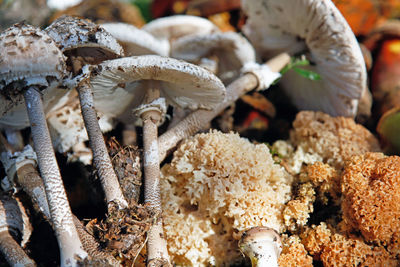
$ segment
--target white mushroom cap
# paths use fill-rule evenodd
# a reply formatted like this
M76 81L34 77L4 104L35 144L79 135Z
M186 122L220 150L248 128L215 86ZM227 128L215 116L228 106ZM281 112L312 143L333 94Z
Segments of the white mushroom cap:
M84 55L90 55L94 60L94 64L98 63L104 60L124 55L123 49L112 35L105 30L100 26L86 19L82 19L69 16L62 16L56 20L48 27L45 30L55 41L63 52L65 53L71 50L75 50Z
M100 25L107 31L121 44L124 49L126 56L134 56L151 54L155 54L163 56L168 56L170 48L168 40L163 40L157 39L147 32L137 28L132 25L124 23L105 23Z
M20 23L13 26L0 34L0 129L9 127L20 129L29 126L29 122L23 100L22 94L27 87L34 85L43 90L45 111L50 110L67 91L55 87L60 84L63 78L67 75L65 62L65 58L52 39L44 32L32 26Z
M182 59L194 63L199 62L201 58L211 56L216 56L218 60L218 75L223 81L230 80L236 77L240 70L246 63L255 62L256 58L254 49L247 39L235 32L228 32L224 33L215 33L203 35L191 35L182 37L171 43L171 56L175 58Z
M238 245L240 250L251 259L253 266L263 266L268 267L278 266L277 261L282 251L282 244L280 236L274 229L268 227L258 226L245 231L242 235Z
M177 15L161 18L156 19L148 23L141 28L148 32L158 39L164 39L171 40L179 38L186 35L197 34L207 34L215 32L220 32L217 26L207 19L195 16L185 15Z
M29 221L29 219L21 202L14 198L11 198L7 196L2 196L0 199L0 232L6 231L10 231L12 233L17 237L21 237L21 245L24 246L28 242L32 232L32 227Z
M214 75L202 68L192 64L171 58L151 55L145 56L129 57L106 61L97 66L93 66L90 82L94 91L96 108L101 111L100 104L102 102L106 103L109 99L113 97L113 91L121 89L120 85L127 83L126 90L137 99L133 101L140 104L146 90L146 85L140 82L143 80L155 80L160 82L160 86L161 96L165 97L169 104L183 108L196 109L200 108L211 109L223 100L225 96L225 88L221 81ZM118 109L121 104L117 104L117 106L112 108ZM97 90L100 94L95 94ZM99 92L103 92L102 96Z
M242 5L248 19L243 30L245 34L250 40L260 55L269 57L284 51L294 54L307 53L309 59L314 65L309 68L321 75L321 81L309 81L290 70L282 79L284 89L298 108L305 109L321 110L334 116L354 116L356 112L358 101L366 87L366 71L364 61L357 41L349 26L341 14L330 0L300 0L296 1L286 0L278 1L266 0L262 1L254 0L242 0Z

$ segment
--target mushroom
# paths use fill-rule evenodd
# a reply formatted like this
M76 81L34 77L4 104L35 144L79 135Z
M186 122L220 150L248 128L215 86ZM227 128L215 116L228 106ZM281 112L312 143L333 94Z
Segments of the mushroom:
M17 242L15 238L19 237L22 239L21 243L22 247L28 240L32 231L32 227L29 222L29 219L25 212L25 210L21 203L16 199L13 199L4 195L0 197L0 251L4 256L4 257L11 266L27 266L31 267L36 266L35 262L29 257Z
M228 84L239 75L242 68L246 63L255 64L255 52L251 44L243 37L240 34L233 32L227 33L193 34L177 39L171 43L171 57L181 59L196 64L209 70L216 74L225 84ZM188 111L183 111L179 109L174 109L173 117L168 129L172 128L181 120L188 115Z
M15 105L25 100L31 127L31 132L41 174L44 181L53 227L56 233L60 249L62 266L76 266L76 256L86 258L87 254L83 249L72 220L72 215L60 174L43 111L42 96L48 88L57 85L66 74L66 69L64 57L52 39L44 32L31 26L21 23L15 25L4 32L0 36L0 93Z
M253 267L271 267L278 266L278 260L279 256L282 251L282 244L280 236L274 229L267 227L258 226L245 231L243 233L238 245L243 254L247 255L251 260Z
M140 118L143 124L144 164L145 185L144 190L145 203L152 208L159 218L149 231L148 238L148 262L169 262L166 243L163 237L162 221L160 215L162 211L161 206L159 179L160 174L158 153L157 128L165 116L167 104L191 109L206 108L211 109L224 99L225 88L219 79L207 71L197 66L174 59L153 55L144 56L129 57L107 61L96 66L92 66L90 82L90 86L107 88L111 90L122 83L130 83L129 87L140 105L135 108L134 112L136 116Z
M171 57L185 60L194 63L198 62L203 58L212 56L216 57L218 62L217 73L218 77L226 84L228 84L240 74L240 70L245 64L250 62L254 63L256 59L255 52L251 44L243 37L239 34L234 32L229 32L225 33L216 33L197 35L190 35L182 37L171 43Z
M156 19L146 24L141 29L151 34L158 39L164 39L170 41L170 42L176 39L187 35L198 34L207 34L215 32L219 32L218 27L207 19L195 16L185 15L177 15L161 18Z
M224 100L218 106L211 110L196 110L190 114L180 122L159 137L159 146L160 160L163 160L170 149L176 146L179 141L190 136L200 130L205 128L208 123L225 109L235 102L239 97L252 90L257 89L261 90L269 87L276 79L280 77L280 74L276 72L283 68L290 60L289 55L284 53L273 58L263 65L258 65L258 69L253 67L247 71L240 77L231 83L226 89L227 94Z
M79 75L82 71L82 66L89 64L97 64L105 60L119 57L124 54L122 48L112 36L101 27L88 20L81 19L65 16L56 20L45 30L55 41L63 52L68 58L67 63L72 69L80 101L82 114L89 139L90 146L92 150L94 164L101 181L102 186L105 193L108 204L114 203L120 208L124 208L128 206L120 188L117 177L113 169L111 161L99 125L95 108L92 89L87 82L85 75Z
M367 87L366 79L367 77L365 65L360 48L354 35L346 21L330 0L303 0L294 2L290 0L279 1L263 0L242 0L242 7L248 17L243 31L260 55L268 58L284 51L293 55L306 54L311 64L306 68L320 74L322 80L312 81L300 76L293 70L287 72L281 81L282 86L293 102L300 109L308 109L322 111L333 116L342 116L355 117L358 102Z
M161 40L157 39L149 33L143 30L139 29L132 25L124 23L105 23L100 25L113 36L121 45L124 49L126 56L134 56L151 54L155 54L163 56L168 56L170 47L168 40Z

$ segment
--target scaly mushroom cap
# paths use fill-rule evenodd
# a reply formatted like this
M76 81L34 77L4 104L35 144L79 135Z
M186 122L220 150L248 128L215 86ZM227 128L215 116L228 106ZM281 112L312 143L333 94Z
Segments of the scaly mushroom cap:
M238 244L241 251L250 258L254 266L273 266L271 265L256 265L261 261L265 261L271 264L274 260L276 264L275 266L278 266L276 261L279 257L282 250L282 242L280 236L274 229L267 227L260 226L258 227L254 227L244 232Z
M362 54L356 39L345 19L330 0L300 0L296 1L286 0L279 1L267 0L242 0L242 7L249 17L243 30L245 34L250 40L260 55L270 57L284 51L294 54L306 53L311 63L310 69L315 71L321 75L321 81L310 81L301 77L293 71L289 71L282 79L283 87L296 106L301 109L310 109L323 111L334 116L354 116L356 112L358 101L366 87L366 71Z
M249 62L255 62L256 58L254 49L247 39L235 32L229 32L225 33L215 33L203 35L191 35L182 37L171 43L171 56L176 58L195 63L201 60L201 58L209 56L216 56L218 60L218 75L223 81L235 78L245 64Z
M164 39L171 40L179 38L186 35L199 34L207 34L215 32L219 32L218 27L208 20L200 17L187 15L177 15L161 18L156 19L148 23L141 28L148 32L158 39Z
M73 49L77 55L87 58L91 57L90 64L97 64L105 60L123 56L123 49L112 35L105 30L100 26L86 19L82 19L68 16L62 16L56 20L48 27L45 30L55 41L63 52L67 54Z
M14 198L11 198L7 196L2 196L0 199L0 232L5 231L9 231L17 237L21 237L21 245L24 246L28 241L32 232L32 227L29 221L29 219L21 202Z
M65 94L65 90L55 88L67 74L65 62L65 58L52 39L44 32L32 26L22 23L16 24L0 34L0 129L10 127L20 129L29 126L29 122L26 111L23 99L23 92L30 86L35 86L43 90L45 111L51 108L61 96Z
M123 111L119 109L125 105L125 102L132 103L131 108L142 103L143 98L147 86L139 81L143 80L156 80L161 82L161 95L166 98L169 104L184 108L196 109L201 108L211 109L223 100L225 96L225 87L217 77L206 70L193 64L170 58L153 55L129 57L106 61L92 68L90 83L93 89L96 108L106 114L120 113ZM119 102L114 105L109 104L115 92L123 93L123 90L132 97L128 100L128 95ZM107 107L111 110L103 110L100 106Z
M157 39L147 32L137 28L132 25L124 23L106 23L101 25L104 29L108 32L121 44L124 49L126 56L135 56L153 54L164 56L168 56L170 48L168 40L161 40Z

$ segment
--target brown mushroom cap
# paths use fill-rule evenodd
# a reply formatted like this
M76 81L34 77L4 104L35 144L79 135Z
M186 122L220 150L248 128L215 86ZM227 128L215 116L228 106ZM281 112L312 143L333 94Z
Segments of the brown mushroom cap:
M124 54L123 49L112 35L105 30L100 26L86 19L82 19L69 16L62 16L56 20L48 27L45 30L51 38L53 38L63 52L67 54L73 51L76 55L81 56L87 59L91 57L90 64L97 64L105 60L118 57Z
M145 56L129 57L106 61L98 65L92 67L90 83L95 93L95 102L96 108L100 105L105 105L108 99L112 98L113 91L121 90L121 85L127 84L125 89L135 98L134 102L140 104L144 95L147 86L139 81L144 80L155 80L161 82L160 86L161 94L166 99L169 104L184 108L196 109L201 108L211 109L223 100L225 96L225 87L217 77L206 70L193 64L170 58L153 55L147 55ZM108 104L110 109L119 109Z
M242 0L242 6L249 17L243 30L261 56L269 57L285 51L294 55L300 53L306 53L311 63L310 69L321 75L321 81L311 81L301 77L293 71L289 71L282 79L283 88L298 108L324 111L334 116L354 116L356 112L358 101L366 88L366 71L364 61L359 46L355 37L346 21L330 0L304 0L294 1L288 0L274 1Z
M154 54L164 56L168 56L170 48L168 41L164 40L157 39L147 32L143 30L139 29L132 25L124 23L105 23L100 25L107 31L123 46L126 56L137 56L141 55Z
M32 26L22 23L16 24L0 34L0 121L0 128L11 127L20 129L28 126L29 122L24 104L22 93L30 86L36 86L40 89L45 89L43 93L45 101L45 110L49 110L66 92L60 89L56 89L56 86L60 84L62 79L67 76L66 71L65 58L52 39L44 32Z

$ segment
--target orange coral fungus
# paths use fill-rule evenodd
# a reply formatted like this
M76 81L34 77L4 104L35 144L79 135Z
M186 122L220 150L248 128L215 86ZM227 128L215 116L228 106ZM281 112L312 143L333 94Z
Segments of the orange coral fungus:
M353 119L342 117L333 117L321 112L303 111L298 113L293 124L294 129L291 132L291 141L295 146L300 147L307 153L320 155L323 162L328 164L340 170L344 164L345 160L349 159L352 155L358 155L372 151L380 151L378 140L365 128L362 125L355 123Z
M301 245L299 236L292 236L283 240L283 249L281 254L278 260L279 267L313 267L313 261L311 256L309 256L302 243Z
M301 235L302 242L307 251L317 259L321 260L324 266L397 266L397 262L394 256L390 255L388 251L386 251L384 247L378 246L371 246L365 243L362 239L352 236L348 236L338 233L330 226L322 222L320 225L309 228L304 232Z
M307 166L307 173L308 177L314 186L317 190L322 201L326 204L328 200L325 194L328 193L335 201L339 201L340 191L340 177L335 169L329 165L321 162L317 162Z
M367 241L373 241L379 244L388 245L396 240L395 236L399 237L400 229L400 156L386 156L381 153L366 153L365 155L353 157L346 167L341 180L342 193L344 198L342 203L343 217L344 221L356 229L360 230L362 234Z

